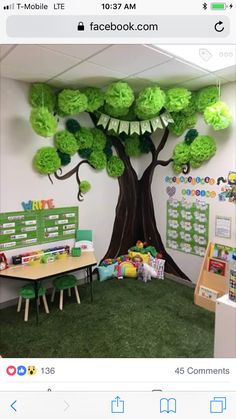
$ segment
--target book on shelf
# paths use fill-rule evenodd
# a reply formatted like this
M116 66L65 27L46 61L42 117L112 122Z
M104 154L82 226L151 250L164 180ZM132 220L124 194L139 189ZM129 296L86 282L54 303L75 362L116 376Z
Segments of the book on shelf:
M212 258L209 259L208 267L208 271L218 275L225 276L226 270L226 261L221 260Z
M214 243L212 243L210 254L210 257L213 258L222 260L226 261L230 261L232 260L232 256L235 252L236 254L236 248L220 244Z
M210 300L214 301L218 298L219 294L216 290L211 289L202 285L201 285L199 289L199 295Z

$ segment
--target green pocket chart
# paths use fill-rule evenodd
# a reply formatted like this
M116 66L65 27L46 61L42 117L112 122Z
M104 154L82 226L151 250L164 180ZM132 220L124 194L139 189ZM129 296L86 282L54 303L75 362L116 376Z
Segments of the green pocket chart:
M66 207L64 208L54 208L30 211L14 212L0 213L0 251L4 251L12 249L25 247L40 244L71 239L75 237L76 230L78 229L78 207Z
M184 201L179 201L175 199L171 199L167 201L167 217L166 240L167 247L175 250L200 256L204 256L208 242L209 220L209 205L203 201L191 202Z

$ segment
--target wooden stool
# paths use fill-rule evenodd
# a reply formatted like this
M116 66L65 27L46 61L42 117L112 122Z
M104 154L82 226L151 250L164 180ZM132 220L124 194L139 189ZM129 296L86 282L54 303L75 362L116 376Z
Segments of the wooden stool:
M26 300L25 303L25 308L24 321L28 321L29 307L30 299L34 299L35 297L35 290L33 286L31 285L27 285L22 287L21 287L18 293L19 295L18 305L17 308L17 312L20 312L23 298ZM42 287L40 287L38 291L38 296L43 298L42 299L44 304L45 311L48 315L49 314L48 303L47 305L46 294L46 288Z
M64 290L68 289L68 295L71 296L71 288L74 288L76 297L77 303L80 304L80 299L78 290L77 285L77 280L75 276L73 275L66 275L54 279L53 284L54 287L51 299L51 303L52 301L53 303L55 296L56 289L60 291L60 299L59 306L60 310L63 310L63 298Z

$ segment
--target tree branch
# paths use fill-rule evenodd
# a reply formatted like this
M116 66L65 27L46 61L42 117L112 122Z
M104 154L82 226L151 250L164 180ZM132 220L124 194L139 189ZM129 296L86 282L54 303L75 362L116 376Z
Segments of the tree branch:
M163 160L157 160L156 162L156 166L160 165L161 166L166 166L170 164L172 161L173 163L173 159L171 158L165 161Z
M59 175L56 171L54 174L55 178L59 180L64 180L69 178L73 175L75 174L76 176L76 178L79 189L77 196L77 199L80 201L84 200L83 199L83 195L80 189L81 180L80 179L79 174L79 170L81 165L86 163L92 167L88 161L89 160L82 160L71 170L65 174L63 175ZM60 173L62 173L62 171L60 168Z

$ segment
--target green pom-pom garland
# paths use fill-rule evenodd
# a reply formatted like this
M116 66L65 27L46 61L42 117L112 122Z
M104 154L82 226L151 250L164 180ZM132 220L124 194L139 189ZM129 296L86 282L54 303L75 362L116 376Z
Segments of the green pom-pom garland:
M172 157L175 164L175 165L180 166L181 166L188 163L190 158L190 147L184 142L179 142L175 147L173 151L173 155Z
M165 93L158 87L150 87L141 91L136 101L135 108L135 112L137 116L140 120L144 120L149 119L156 116L160 111L163 107L165 103Z
M183 109L182 110L182 114L183 114L187 116L195 114L197 110L196 101L196 94L195 92L191 92L191 97L187 106Z
M187 116L182 113L183 112L178 112L176 113L172 113L171 115L174 121L174 123L170 123L169 125L169 129L173 134L177 136L181 136L185 131L188 128L192 128L196 125L197 119L196 115L194 114Z
M51 114L47 108L43 107L39 108L36 108L31 111L30 120L32 127L37 134L43 137L52 137L55 133L57 129L57 119Z
M217 102L213 105L206 108L204 112L204 119L207 124L213 127L214 130L218 130L225 129L229 127L232 121L232 115L227 105L223 102L219 101L220 102Z
M186 133L185 137L185 141L187 145L190 145L193 141L198 135L198 131L195 129L191 129Z
M125 152L128 156L132 157L136 157L140 155L141 151L140 150L140 143L138 135L134 135L131 137L127 137L125 140Z
M74 134L79 130L80 126L79 122L77 120L73 119L68 119L66 122L66 128L70 133Z
M66 130L62 130L64 131L57 132L55 136L55 145L60 152L68 154L71 156L75 154L78 150L78 146L77 141L73 134Z
M219 91L217 87L215 86L207 86L209 87L205 87L198 91L196 95L196 104L197 110L201 113L203 113L205 109L209 106L213 105L215 103L219 100Z
M129 108L132 104L134 101L134 93L131 87L125 82L120 81L118 82L112 83L108 88L105 93L105 102L113 108L123 109L125 108Z
M96 128L91 129L91 130L93 137L93 144L92 146L93 150L102 150L105 148L106 144L106 136L103 131L97 128Z
M44 83L33 83L30 88L29 95L29 101L32 107L35 108L43 107L47 108L50 112L53 112L56 106L56 95L52 87Z
M85 148L83 149L79 149L78 153L80 157L84 159L88 159L90 156L92 152L92 149L90 148Z
M78 90L64 89L59 93L58 98L58 104L60 111L61 111L67 115L75 115L82 112L86 111L88 105L88 101L86 95L82 93Z
M92 130L88 128L82 127L75 133L75 137L77 141L79 151L81 149L92 148L93 142L94 136L93 138Z
M199 135L201 136L196 137L192 143L189 147L190 151L190 160L192 167L199 167L203 162L208 160L215 154L216 150L216 146L215 141L212 137L203 135Z
M126 116L128 114L129 110L129 108L123 107L114 107L108 104L105 104L104 110L107 115L108 113L108 115L116 118L120 118Z
M175 87L177 88L172 88L167 91L166 93L166 97L165 108L170 112L178 112L182 110L188 106L191 98L191 93L188 89L179 87Z
M71 161L71 156L69 154L63 153L59 150L57 150L58 155L61 161L61 165L64 166L68 165Z
M89 112L93 112L97 110L104 105L104 92L102 92L99 88L93 87L89 87L84 89L83 88L83 93L86 95L87 99L87 111Z
M61 161L58 154L56 149L53 147L41 147L36 153L36 154L33 159L33 165L36 170L41 174L48 174L53 173L60 168L61 164Z
M80 190L83 194L88 192L91 188L91 184L88 181L84 180L82 182L81 180L80 186Z
M92 152L88 160L91 166L92 166L97 170L102 170L106 167L107 161L105 153L101 151L92 151Z
M109 176L114 177L120 177L123 173L125 169L124 163L123 162L120 158L116 156L112 156L108 161L106 169Z

